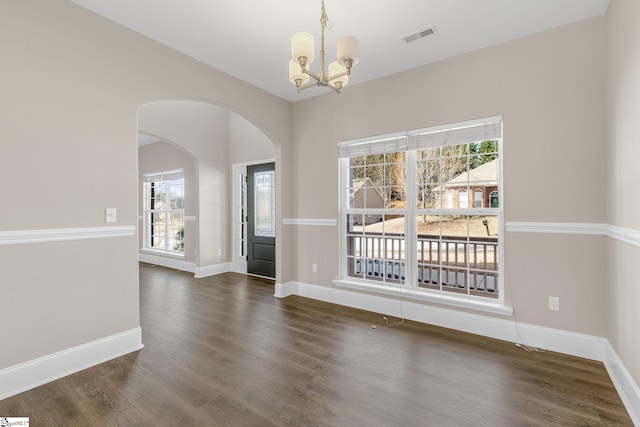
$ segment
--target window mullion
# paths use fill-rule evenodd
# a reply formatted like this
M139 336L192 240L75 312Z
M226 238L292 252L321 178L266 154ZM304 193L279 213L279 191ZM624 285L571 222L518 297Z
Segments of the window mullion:
M405 229L405 254L406 276L405 285L413 288L417 287L417 223L416 218L417 198L416 177L417 173L416 158L416 150L407 151L405 156L406 166L406 206Z
M164 212L164 249L168 251L170 248L170 211L166 210Z
M339 188L339 206L341 206L340 225L341 246L340 269L340 276L345 278L348 274L347 247L347 232L348 228L347 223L347 213L349 208L350 198L349 190L348 190L350 181L349 170L349 158L339 158L339 166L340 174L338 182Z
M170 213L171 211L171 196L170 198L171 190L171 181L165 181L165 207L164 214L165 220L164 222L165 226L164 231L165 233L164 238L164 242L165 250L170 251L170 241L171 243L170 235L171 225L170 221L171 217Z

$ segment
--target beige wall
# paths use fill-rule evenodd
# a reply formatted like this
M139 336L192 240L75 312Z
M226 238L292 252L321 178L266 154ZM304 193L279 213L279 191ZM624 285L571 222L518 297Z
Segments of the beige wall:
M346 89L340 98L332 93L295 103L293 117L295 216L301 218L338 218L337 141L500 114L504 114L504 208L506 221L573 222L602 223L605 218L605 207L596 198L605 191L604 136L604 18L600 17ZM607 309L601 302L608 292L603 285L605 253L602 236L580 236L508 234L506 238L506 299L513 307L517 321L600 336L606 333ZM295 229L294 266L299 281L330 286L338 276L338 229L319 231L305 225ZM561 312L548 311L549 295L561 297ZM318 273L311 273L311 263L318 263Z
M141 218L144 212L143 197L143 174L178 169L184 169L184 198L185 204L184 215L197 217L197 179L196 160L191 154L177 146L167 142L162 141L140 147L138 151L138 165L139 179L138 190L139 194L138 207ZM184 261L196 264L197 227L197 223L192 221L186 221L184 229ZM144 248L143 220L139 218L139 233L138 237L139 243L139 248Z
M614 0L610 4L607 15L607 87L607 135L606 148L608 167L608 182L604 199L608 208L607 223L640 232L640 193L637 188L640 177L640 27L640 3ZM611 239L607 246L608 259L607 280L609 292L609 307L610 317L608 337L625 365L638 384L640 384L640 342L638 330L640 323L640 279L638 273L640 262L640 247Z
M121 332L131 330L139 325L138 306L138 287L133 275L137 277L138 265L135 248L137 244L134 238L121 238L0 246L0 293L2 301L2 325L0 329L0 341L10 343L9 350L0 353L0 369L9 367Z
M231 113L229 123L229 150L230 164L254 162L260 160L275 159L276 152L272 142L267 137L267 136L252 124L242 117L236 114Z
M290 162L290 105L282 100L154 42L64 0L0 1L0 53L3 65L3 87L0 99L0 171L13 185L2 186L0 197L12 206L0 210L0 230L46 229L104 226L104 208L117 207L118 225L136 226L138 222L137 127L138 107L155 101L171 99L197 99L220 105L248 119L274 143L279 165ZM139 326L138 303L137 238L128 237L74 242L1 246L0 251L0 292L3 298L4 319L14 319L19 326L0 328L0 342L11 343L12 351L0 353L0 369L135 328ZM284 281L291 280L287 249L291 247L288 230L279 230L278 279ZM290 202L278 197L278 217L290 216ZM280 168L282 194L289 194L289 169Z

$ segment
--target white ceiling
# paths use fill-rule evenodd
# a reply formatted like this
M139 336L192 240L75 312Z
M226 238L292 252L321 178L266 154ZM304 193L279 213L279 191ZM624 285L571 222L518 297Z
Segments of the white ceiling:
M334 61L336 40L343 35L354 35L360 40L360 62L352 71L350 86L500 43L603 14L610 0L375 0L325 0L326 11L333 28L326 33L326 63ZM298 94L294 85L288 81L288 62L290 58L290 35L298 31L312 32L316 40L316 60L309 69L319 73L320 0L156 0L70 0L146 36L289 101L295 101L326 93L328 89L315 87ZM408 44L403 43L402 37L434 25L438 33Z

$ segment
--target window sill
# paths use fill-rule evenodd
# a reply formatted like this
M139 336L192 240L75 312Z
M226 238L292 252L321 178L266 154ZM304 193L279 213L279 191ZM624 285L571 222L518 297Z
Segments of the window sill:
M380 284L349 279L338 279L333 282L336 286L355 290L366 291L386 295L436 303L450 306L506 316L511 316L514 309L498 302L483 301L473 297L435 293L427 290L418 290L404 287L399 285L387 284Z
M140 248L139 251L143 253L158 255L173 257L175 258L184 259L185 257L184 253L172 252L154 249L144 248Z

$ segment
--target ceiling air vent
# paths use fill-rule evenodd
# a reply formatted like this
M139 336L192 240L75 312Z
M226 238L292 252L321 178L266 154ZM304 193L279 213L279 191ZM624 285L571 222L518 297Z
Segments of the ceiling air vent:
M436 29L434 25L431 27L427 28L405 36L402 38L405 43L409 43L420 39L436 33Z

